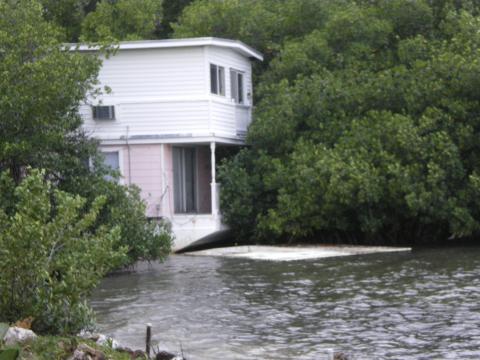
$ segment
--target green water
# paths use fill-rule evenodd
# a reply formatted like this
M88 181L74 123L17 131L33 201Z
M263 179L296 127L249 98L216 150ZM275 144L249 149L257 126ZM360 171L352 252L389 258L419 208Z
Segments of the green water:
M277 262L176 255L163 264L151 266L141 265L136 272L105 279L92 298L92 305L96 311L100 331L111 335L123 344L143 349L145 325L148 321L153 324L154 341L163 349L179 352L182 347L187 359L323 359L331 348L353 354L356 359L480 359L480 248L420 249L412 253L368 255L293 262Z

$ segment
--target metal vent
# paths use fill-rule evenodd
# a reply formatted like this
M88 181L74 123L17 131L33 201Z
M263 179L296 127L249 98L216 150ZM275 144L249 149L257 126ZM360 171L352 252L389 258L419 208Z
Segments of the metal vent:
M114 106L105 106L101 105L103 106L94 106L92 107L94 120L113 120L115 119L115 115Z

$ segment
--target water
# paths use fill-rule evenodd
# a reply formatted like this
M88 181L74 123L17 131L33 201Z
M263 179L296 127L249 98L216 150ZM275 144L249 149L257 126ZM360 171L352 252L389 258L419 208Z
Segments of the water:
M140 266L135 273L106 278L92 298L92 304L96 312L100 331L111 335L123 344L136 348L144 348L145 324L151 321L155 340L162 349L179 352L181 346L188 360L203 359L320 359L329 347L352 354L359 359L480 359L480 248L422 249L412 253L371 255L292 262L276 262L174 255L164 264L152 266Z

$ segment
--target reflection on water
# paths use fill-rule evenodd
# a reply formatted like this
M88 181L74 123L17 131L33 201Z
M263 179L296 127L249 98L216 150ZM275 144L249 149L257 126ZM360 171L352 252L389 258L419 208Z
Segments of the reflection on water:
M355 354L357 359L480 359L480 248L456 248L419 250L409 254L384 254L290 262L276 262L174 255L164 264L139 267L136 273L106 278L92 298L92 305L96 311L100 331L111 335L123 344L143 349L145 325L149 321L153 324L154 340L164 349L179 352L181 346L189 359L318 359L329 347Z

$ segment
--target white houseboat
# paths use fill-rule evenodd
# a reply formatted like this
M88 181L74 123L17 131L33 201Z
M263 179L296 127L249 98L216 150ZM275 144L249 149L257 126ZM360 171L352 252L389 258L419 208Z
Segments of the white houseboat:
M147 204L147 217L170 220L175 237L174 250L179 250L225 229L222 223L219 206L219 185L215 179L216 151L221 146L243 146L247 129L252 119L252 61L262 61L262 55L242 42L216 38L192 38L188 39L121 42L115 55L105 59L99 77L102 86L107 85L112 91L81 106L81 114L84 120L84 127L88 134L99 139L106 163L121 173L123 183L138 185ZM79 51L93 51L90 47L81 45Z

